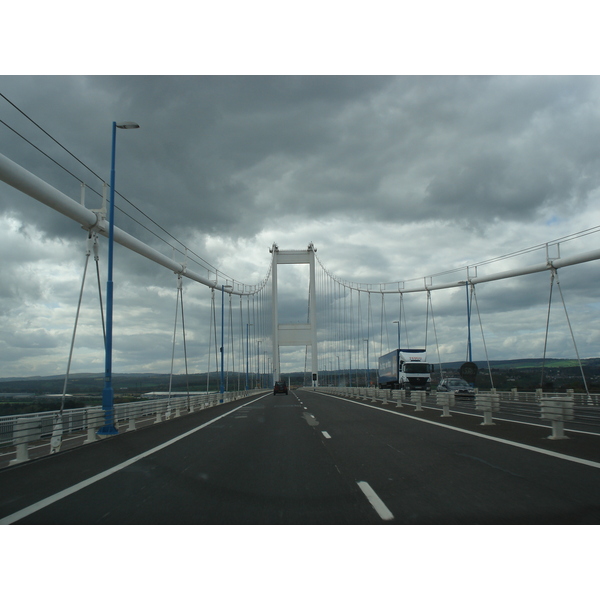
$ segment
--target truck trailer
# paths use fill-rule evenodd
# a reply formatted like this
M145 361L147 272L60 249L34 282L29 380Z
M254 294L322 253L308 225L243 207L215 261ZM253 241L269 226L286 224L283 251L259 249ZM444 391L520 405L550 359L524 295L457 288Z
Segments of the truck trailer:
M433 365L427 362L426 349L397 349L384 355L379 358L379 370L378 383L380 389L398 389L431 391L431 374L434 370Z

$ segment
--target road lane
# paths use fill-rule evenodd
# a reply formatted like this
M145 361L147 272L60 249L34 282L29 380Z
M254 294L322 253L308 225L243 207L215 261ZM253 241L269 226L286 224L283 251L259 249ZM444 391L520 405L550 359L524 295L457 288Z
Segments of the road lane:
M0 519L57 493L65 496L17 521L21 524L383 524L600 523L600 463L581 464L461 431L412 418L395 409L333 397L323 392L300 390L285 396L267 396L219 407L40 460L0 471ZM63 491L86 482L90 483L68 494ZM446 425L453 420L438 418L437 422Z
M21 524L67 523L74 524L334 524L377 523L380 519L356 486L342 477L323 445L323 439L314 421L292 395L262 398L208 424L194 433L117 471L102 479L20 520Z
M442 524L541 523L600 523L600 468L596 468L502 443L405 417L393 410L381 410L381 406L335 398L319 393L301 391L299 395L331 438L327 442L327 447L338 467L350 478L367 481L395 517L395 523Z

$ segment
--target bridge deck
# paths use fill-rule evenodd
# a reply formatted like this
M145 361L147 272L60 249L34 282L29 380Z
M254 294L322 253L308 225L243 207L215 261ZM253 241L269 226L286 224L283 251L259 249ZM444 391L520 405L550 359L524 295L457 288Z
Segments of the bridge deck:
M286 396L267 396L238 401L3 469L0 473L0 522L37 523L275 523L355 524L398 523L600 523L600 437L588 434L568 432L569 440L548 440L549 428L499 421L493 426L481 427L481 417L456 413L444 419L439 410L430 409L417 413L411 405L401 408L333 398L321 393L301 390Z

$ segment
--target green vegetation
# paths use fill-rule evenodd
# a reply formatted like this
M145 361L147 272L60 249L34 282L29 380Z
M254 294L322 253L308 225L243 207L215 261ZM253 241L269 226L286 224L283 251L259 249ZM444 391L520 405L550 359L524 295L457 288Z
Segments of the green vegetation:
M61 405L61 401L40 399L33 401L30 397L27 400L19 402L0 402L0 416L36 413L41 412L60 410ZM69 399L65 401L65 409L82 408L88 404L82 400L77 400Z

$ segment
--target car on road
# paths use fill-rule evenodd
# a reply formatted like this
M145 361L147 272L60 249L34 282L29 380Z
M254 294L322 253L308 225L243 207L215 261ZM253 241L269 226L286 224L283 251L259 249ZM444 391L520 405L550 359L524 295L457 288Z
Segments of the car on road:
M276 381L274 385L274 396L278 393L283 393L288 394L288 389L287 384L283 381Z
M456 396L461 396L473 399L475 395L474 389L463 379L459 378L446 378L441 380L437 388L437 392L454 392Z

